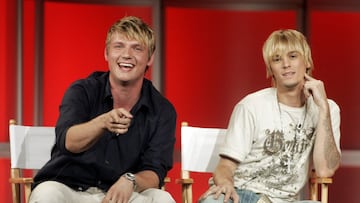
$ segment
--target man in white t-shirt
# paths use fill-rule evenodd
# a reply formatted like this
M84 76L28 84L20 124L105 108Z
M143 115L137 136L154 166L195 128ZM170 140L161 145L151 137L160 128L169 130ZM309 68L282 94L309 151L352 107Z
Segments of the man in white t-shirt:
M273 87L263 89L248 95L236 104L230 119L225 141L220 150L220 160L214 173L214 185L205 192L200 199L201 203L223 202L248 203L267 202L282 203L299 201L299 194L308 179L309 166L316 170L317 175L321 177L332 177L340 164L340 109L335 102L327 98L324 83L311 77L313 66L310 48L303 34L295 30L279 30L272 33L263 45L263 55L267 70L267 76L272 77Z

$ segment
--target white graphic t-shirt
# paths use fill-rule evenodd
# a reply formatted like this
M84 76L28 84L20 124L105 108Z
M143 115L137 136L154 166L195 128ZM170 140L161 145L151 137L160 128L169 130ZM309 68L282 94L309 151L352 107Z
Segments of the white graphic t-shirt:
M230 157L240 162L236 170L234 178L236 188L243 189L247 189L256 192L265 194L274 202L278 203L296 201L299 197L299 193L308 180L309 165L316 134L315 130L318 118L318 109L312 98L309 98L304 106L300 108L296 108L284 105L278 102L275 88L268 88L256 92L247 96L236 105L231 116L224 144L220 149L220 154ZM335 141L340 152L340 111L338 106L333 100L328 100L330 108L331 119Z

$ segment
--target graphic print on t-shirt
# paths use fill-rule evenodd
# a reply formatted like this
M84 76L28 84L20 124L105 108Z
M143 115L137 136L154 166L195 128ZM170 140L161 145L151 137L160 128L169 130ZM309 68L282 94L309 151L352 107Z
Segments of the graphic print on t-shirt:
M281 188L281 186L288 185L295 181L298 177L299 168L305 163L301 160L307 160L302 157L308 156L308 150L311 150L312 144L312 140L314 132L314 128L308 128L310 129L302 128L300 129L292 123L287 128L286 134L281 130L265 130L266 138L263 146L264 150L263 153L271 156L271 161L259 171L256 173L264 180L265 185L270 188Z

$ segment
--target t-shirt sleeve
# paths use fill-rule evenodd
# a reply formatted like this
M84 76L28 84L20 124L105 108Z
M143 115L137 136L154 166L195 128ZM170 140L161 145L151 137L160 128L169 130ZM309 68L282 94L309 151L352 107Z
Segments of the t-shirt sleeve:
M340 121L341 123L340 114L340 109L338 105L332 100L328 100L330 108L330 112L332 127L334 139L338 150L341 154L340 139Z
M244 160L246 156L251 150L254 132L254 119L253 115L248 108L244 104L240 102L235 106L231 115L224 143L222 145L219 150L219 154L225 156L229 157L235 160L240 162Z

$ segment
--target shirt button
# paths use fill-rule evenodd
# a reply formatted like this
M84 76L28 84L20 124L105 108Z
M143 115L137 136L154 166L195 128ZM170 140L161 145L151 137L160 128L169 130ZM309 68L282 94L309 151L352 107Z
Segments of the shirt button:
M109 161L107 160L105 160L105 164L109 164Z
M99 185L102 183L99 179L98 184Z

